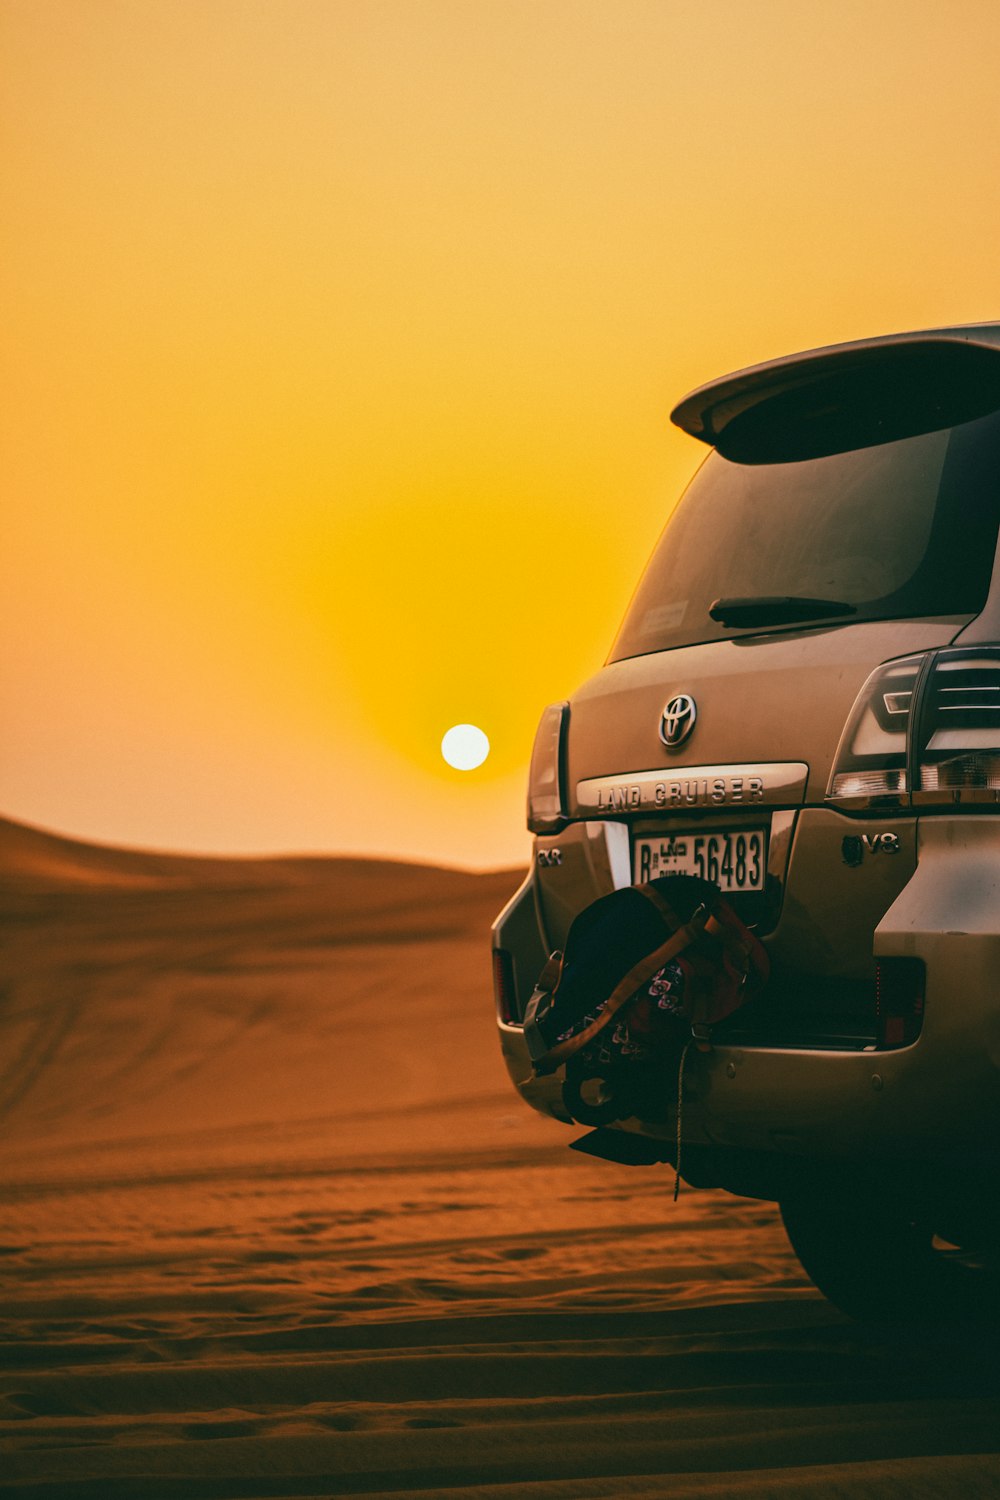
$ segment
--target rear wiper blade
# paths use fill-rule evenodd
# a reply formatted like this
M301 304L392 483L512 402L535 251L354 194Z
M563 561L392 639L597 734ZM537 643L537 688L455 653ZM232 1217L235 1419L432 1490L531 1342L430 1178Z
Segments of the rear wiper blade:
M755 597L728 597L715 600L708 609L710 617L726 626L764 626L855 614L857 607L843 601L801 596L759 596Z

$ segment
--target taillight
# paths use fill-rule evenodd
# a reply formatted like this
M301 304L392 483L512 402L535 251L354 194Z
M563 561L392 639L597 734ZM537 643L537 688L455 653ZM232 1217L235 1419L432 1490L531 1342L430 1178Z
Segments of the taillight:
M519 1023L512 957L508 951L501 949L494 949L492 953L494 990L497 1012L501 1021L508 1024Z
M899 807L907 804L909 787L908 766L908 744L912 705L917 681L924 657L914 656L883 664L869 676L857 698L840 740L826 796L849 810L862 810L871 807Z
M924 1005L925 970L922 960L906 957L876 959L876 1033L878 1049L889 1050L909 1045L916 1040L922 1025Z
M827 800L849 811L897 807L919 808L1000 805L1000 648L946 648L884 664L871 673L858 696L841 737L827 791Z
M562 783L562 760L565 731L569 710L568 702L549 705L543 712L536 732L529 773L527 820L529 829L535 833L548 833L559 832L565 824L565 808Z
M936 653L919 708L919 734L915 753L914 806L1000 803L1000 650L987 648L979 650L950 649Z

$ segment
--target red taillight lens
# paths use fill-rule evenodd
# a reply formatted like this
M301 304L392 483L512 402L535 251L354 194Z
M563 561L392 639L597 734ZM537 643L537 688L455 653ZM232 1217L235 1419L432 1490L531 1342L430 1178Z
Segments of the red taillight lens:
M891 958L876 959L876 989L877 1047L886 1050L907 1046L915 1041L921 1030L924 1010L925 970L922 960L907 957Z
M501 949L494 949L492 954L494 991L498 1016L505 1024L520 1024L520 1019L517 1004L512 957L508 951Z
M827 792L827 799L850 811L881 807L900 807L908 804L908 741L914 692L923 657L915 656L884 664L869 676L857 698L840 740Z

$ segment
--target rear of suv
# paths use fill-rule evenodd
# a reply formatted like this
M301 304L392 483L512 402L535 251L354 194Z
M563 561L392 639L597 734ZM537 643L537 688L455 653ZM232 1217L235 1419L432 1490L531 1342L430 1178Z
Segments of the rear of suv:
M570 1125L559 1076L533 1078L521 1020L538 973L581 909L613 888L676 872L712 878L768 948L772 976L763 994L716 1030L711 1051L693 1053L683 1075L683 1174L690 1183L779 1201L792 1242L810 1275L837 1304L858 1315L904 1316L983 1296L985 1266L1000 1239L1000 577L996 564L1000 503L1000 323L879 338L773 361L701 387L676 406L673 422L713 449L671 515L602 671L541 716L530 769L528 823L536 838L531 872L493 926L494 979L501 1045L512 1080L530 1106ZM655 1119L625 1118L573 1144L619 1161L676 1163L677 1143L664 1110Z

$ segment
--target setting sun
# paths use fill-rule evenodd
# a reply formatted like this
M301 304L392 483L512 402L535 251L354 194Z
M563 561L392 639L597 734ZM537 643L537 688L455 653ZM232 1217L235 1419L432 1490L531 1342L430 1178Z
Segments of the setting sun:
M455 769L465 771L476 769L485 762L490 752L490 744L487 736L479 727L469 724L461 724L451 727L443 736L441 744L441 753L446 762Z

